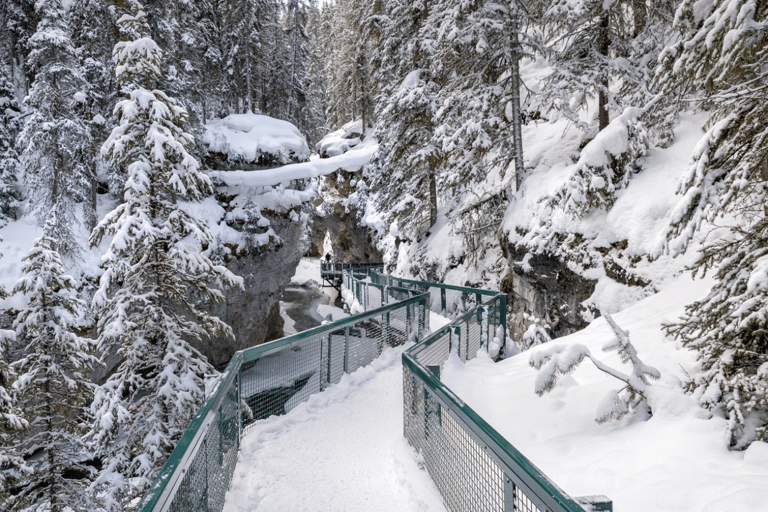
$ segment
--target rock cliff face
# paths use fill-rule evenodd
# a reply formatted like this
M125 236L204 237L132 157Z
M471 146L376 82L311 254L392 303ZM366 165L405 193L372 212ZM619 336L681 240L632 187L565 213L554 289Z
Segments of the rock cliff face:
M528 255L518 247L501 245L510 267L500 283L500 290L508 295L508 305L509 311L508 322L509 336L518 341L531 322L525 318L525 314L532 315L545 321L550 326L549 333L553 338L567 335L582 329L589 324L581 315L586 311L582 303L592 295L595 289L596 282L586 279L570 270L567 265L556 258L546 255Z
M279 310L279 301L307 247L306 232L306 222L275 214L269 216L271 225L281 242L264 247L229 247L230 255L224 260L227 268L244 279L244 289L228 291L226 303L210 307L210 311L233 328L234 338L221 338L208 341L198 347L218 370L223 369L236 351L282 337L283 320Z
M337 262L352 263L377 263L382 261L382 254L374 247L371 234L368 228L360 225L357 216L357 210L353 207L349 207L349 212L345 212L344 206L338 202L327 208L324 216L315 216L312 229L311 245L308 255L312 257L323 257L323 245L327 232L329 235L333 253L333 260Z

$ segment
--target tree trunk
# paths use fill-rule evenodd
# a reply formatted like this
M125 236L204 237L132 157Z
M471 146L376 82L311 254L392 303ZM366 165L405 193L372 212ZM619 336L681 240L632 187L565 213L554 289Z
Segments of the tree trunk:
M609 123L608 100L607 91L609 86L608 79L604 78L600 84L600 89L598 95L598 112L599 130L601 131L607 127ZM608 56L609 52L609 19L606 14L601 21L600 42L599 40L598 50L601 55Z
M513 123L513 130L515 149L516 192L519 190L525 177L522 137L521 128L520 85L521 85L519 68L520 50L517 13L514 13L511 18L511 37L513 38L512 51L511 76Z
M246 39L245 58L246 87L246 100L244 106L242 107L247 108L247 112L252 113L253 111L252 100L253 92L252 88L251 67L251 59L250 38L249 34Z
M637 37L644 29L646 25L647 7L644 0L634 2L632 9L633 9L633 37Z
M437 201L436 178L434 169L430 166L429 175L429 182L430 204L430 226L435 225L437 220Z

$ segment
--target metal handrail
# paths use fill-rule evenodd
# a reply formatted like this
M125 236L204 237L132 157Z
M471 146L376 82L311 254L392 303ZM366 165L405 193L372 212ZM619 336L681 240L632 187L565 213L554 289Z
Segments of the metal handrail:
M423 338L403 353L404 375L409 375L423 387L424 394L446 411L501 470L504 476L504 510L512 510L519 491L541 511L558 512L584 512L583 508L559 488L481 417L440 381L434 366L422 364L419 359L427 350L447 341L449 349L454 330L458 331L484 313L480 344L487 347L491 336L487 312L498 307L498 318L492 319L501 327L504 338L506 331L506 294L493 291L415 281L383 275L381 266L373 265L363 268L344 268L343 283L361 304L369 305L371 288L381 291L383 303L390 292L407 298L284 338L236 352L211 394L205 401L138 507L141 512L165 512L171 510L194 510L219 512L223 506L223 499L211 508L207 503L189 503L186 499L181 506L175 501L180 489L191 487L187 479L210 433L223 431L221 411L229 392L235 392L237 436L234 440L237 450L244 428L241 407L243 396L242 367L316 337L330 337L344 328L348 336L351 328L362 322L375 322L378 317L389 319L389 314L405 309L409 322L423 326L429 322L410 315L419 306L422 312L430 305L430 288L437 288L443 292L451 290L478 297L476 305L463 311L452 323ZM228 487L235 464L230 463L223 478L214 478L214 485ZM227 488L206 489L199 493L206 501L211 492L225 493ZM424 463L431 475L437 470ZM346 358L343 371L347 371ZM406 329L413 332L413 325ZM466 343L470 341L468 331Z

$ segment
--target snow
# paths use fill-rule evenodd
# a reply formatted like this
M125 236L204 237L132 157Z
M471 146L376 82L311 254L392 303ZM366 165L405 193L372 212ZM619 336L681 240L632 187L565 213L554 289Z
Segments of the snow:
M361 143L360 135L363 133L362 120L350 122L344 125L338 130L331 132L326 135L316 144L316 148L321 156L326 155L329 157L340 156Z
M263 153L275 155L284 163L292 159L305 160L309 158L310 152L306 139L294 125L288 122L257 114L249 113L245 114L233 114L221 119L215 119L206 124L202 142L208 145L209 151L227 154L230 160L256 162Z
M321 159L317 158L310 161L296 164L290 164L274 169L255 171L214 171L207 173L210 177L219 179L230 186L246 186L250 187L265 186L271 186L296 180L308 179L333 173L341 169L351 172L357 172L365 165L369 163L378 149L378 144L373 141L368 141L341 155L329 158Z
M419 465L418 457L402 435L402 377L401 356L405 347L387 350L370 365L343 377L339 383L322 393L316 394L284 416L275 416L257 423L243 438L237 466L224 508L224 512L363 510L367 512L412 511L444 511L442 501L428 475Z
M271 417L255 424L244 436L232 482L226 498L224 512L235 512L363 510L367 512L412 511L445 511L441 498L428 475L421 467L419 458L403 436L401 355L410 345L387 349L373 363L341 378L339 383L299 404L288 415ZM446 318L430 312L430 327L435 331L451 322ZM297 276L306 275L314 262L309 261L297 270Z
M534 392L539 373L528 364L531 353L539 359L556 344L575 348L582 344L608 365L631 372L631 366L622 364L619 353L602 351L603 346L617 336L603 318L597 319L584 330L495 364L486 357L479 357L463 365L455 361L447 362L440 378L459 396L556 483L572 496L603 494L614 500L614 510L625 512L712 512L723 510L746 512L764 511L768 495L768 444L756 442L744 452L728 451L724 439L727 420L719 415L709 419L694 397L682 393L681 381L696 371L695 355L664 335L660 325L680 317L686 304L704 296L712 284L711 280L693 280L686 274L669 281L660 292L637 303L614 315L614 320L629 336L641 359L661 372L661 379L650 383L646 391L653 415L648 419L630 416L620 421L599 425L593 420L607 393L623 384L585 363L561 379L552 391L539 398Z

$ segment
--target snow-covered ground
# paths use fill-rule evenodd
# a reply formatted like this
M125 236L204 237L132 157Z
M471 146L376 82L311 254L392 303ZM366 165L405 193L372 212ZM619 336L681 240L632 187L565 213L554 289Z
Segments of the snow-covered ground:
M364 511L368 512L415 511L424 512L445 510L440 497L427 473L420 467L418 457L403 436L401 355L406 346L387 350L370 365L343 377L340 383L300 404L287 415L270 418L257 423L244 436L234 477L227 496L224 512L312 511ZM438 329L449 321L432 313L430 320L431 329Z
M763 512L768 510L768 443L755 442L745 451L729 451L726 447L726 420L718 415L710 420L695 398L682 393L680 381L695 373L695 354L665 336L660 326L678 318L684 310L684 305L704 296L713 282L706 280L691 280L687 274L668 282L660 293L647 298L612 316L629 335L642 361L660 370L662 378L652 384L649 402L654 413L650 419L626 418L621 421L599 425L594 420L599 403L610 390L619 389L624 384L599 371L586 360L571 375L561 378L554 390L540 397L533 393L537 371L528 365L529 356L536 348L496 364L485 357L479 357L463 366L459 363L447 364L442 373L442 380L547 475L572 496L603 494L614 500L614 510L622 512ZM596 358L627 374L632 368L622 364L616 352L604 353L601 348L615 337L606 320L599 318L583 331L554 340L550 344L585 344Z

